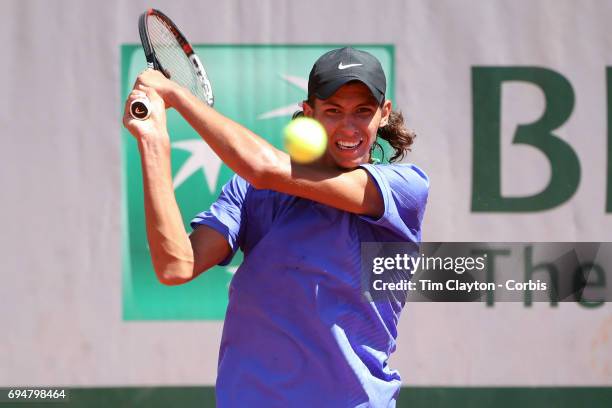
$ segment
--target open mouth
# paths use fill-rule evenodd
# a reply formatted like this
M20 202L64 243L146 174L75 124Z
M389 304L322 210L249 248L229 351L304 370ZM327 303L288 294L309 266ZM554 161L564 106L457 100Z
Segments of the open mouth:
M362 138L358 141L353 142L343 141L339 141L335 142L335 145L341 150L354 150L360 147L363 142L363 138Z

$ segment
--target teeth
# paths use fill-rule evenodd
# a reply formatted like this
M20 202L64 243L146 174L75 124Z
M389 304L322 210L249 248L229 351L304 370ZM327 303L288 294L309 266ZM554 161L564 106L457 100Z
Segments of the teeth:
M360 141L355 142L337 141L336 144L339 148L344 149L352 149L360 145L362 141L362 139L358 140Z

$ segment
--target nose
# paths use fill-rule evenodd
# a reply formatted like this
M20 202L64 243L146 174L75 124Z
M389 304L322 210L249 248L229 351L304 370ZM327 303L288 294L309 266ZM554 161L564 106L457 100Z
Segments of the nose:
M344 115L340 123L339 129L338 129L341 133L342 135L351 136L352 136L358 133L358 128L354 120L351 115Z

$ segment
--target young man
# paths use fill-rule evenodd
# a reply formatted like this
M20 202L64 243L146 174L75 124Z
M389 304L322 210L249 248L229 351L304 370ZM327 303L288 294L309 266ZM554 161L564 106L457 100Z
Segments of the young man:
M403 126L402 115L392 111L391 102L385 98L386 78L379 61L369 53L344 47L322 55L312 68L303 114L318 119L328 132L328 147L322 159L308 165L293 164L288 156L245 128L218 113L156 71L148 70L140 75L127 101L124 124L137 139L142 161L147 229L153 264L160 282L171 285L188 282L216 264L228 264L238 247L244 252L244 260L232 281L219 358L216 401L220 407L383 407L394 406L400 385L399 373L389 368L386 361L395 348L397 322L403 303L391 300L367 302L362 294L360 270L361 242L420 242L422 221L428 193L428 178L417 166L405 164L373 165L371 155L378 136L387 139L396 152L392 160L403 156L414 136ZM173 192L170 167L170 152L165 113L165 108L174 107L236 174L224 187L216 203L193 219L191 236L185 231ZM151 100L153 112L147 121L133 120L126 111L131 101L145 95Z

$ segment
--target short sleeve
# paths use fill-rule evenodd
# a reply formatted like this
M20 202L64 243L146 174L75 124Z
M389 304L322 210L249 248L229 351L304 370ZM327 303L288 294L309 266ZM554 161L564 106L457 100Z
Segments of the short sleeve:
M429 180L426 174L414 164L362 164L360 167L367 171L376 183L384 201L384 211L382 216L377 219L365 216L359 217L369 223L385 229L399 241L421 242L421 226L426 206L429 189Z
M245 208L247 192L250 185L245 180L235 174L223 187L219 196L209 209L198 214L192 219L191 226L194 230L201 225L205 225L217 231L226 238L230 246L232 253L225 259L218 265L228 265L240 245L240 239L241 229L245 215Z

